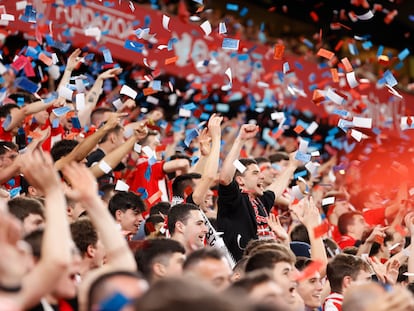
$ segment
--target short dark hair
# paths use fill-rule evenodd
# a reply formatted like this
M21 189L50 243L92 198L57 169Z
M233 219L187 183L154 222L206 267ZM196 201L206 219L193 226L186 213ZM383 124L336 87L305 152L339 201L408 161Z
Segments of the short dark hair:
M350 276L354 280L357 278L358 274L361 270L365 271L369 271L369 267L367 263L359 257L353 255L345 254L338 254L329 261L327 265L326 272L328 280L329 280L331 289L333 292L342 293L342 282L345 276Z
M88 291L87 298L87 310L94 310L93 306L101 302L109 295L114 295L112 286L107 286L107 284L111 282L111 279L120 276L124 276L132 278L137 280L141 280L143 279L140 273L124 270L117 270L115 271L110 271L103 274L96 278L91 284Z
M168 214L168 229L171 235L175 232L175 225L177 221L181 221L185 224L189 218L191 210L195 210L199 211L200 210L198 206L194 204L188 203L180 203L182 204L178 204L171 207Z
M169 210L171 207L171 206L170 202L166 202L162 201L157 203L151 207L150 208L149 214L152 215L157 215L161 214L165 216L168 215Z
M20 108L17 104L11 103L9 104L7 104L0 106L0 118L6 118L10 113L12 109L17 108L15 109L20 109Z
M146 209L145 203L144 202L141 198L141 197L136 194L132 192L118 192L111 198L108 205L110 213L115 217L115 214L117 210L125 211L129 209L136 210L141 213L143 213Z
M290 235L291 241L297 241L304 242L310 244L310 241L308 232L306 226L302 224L298 224L291 230Z
M262 164L263 163L270 162L269 158L265 157L258 157L254 158L254 159L258 165Z
M184 270L188 269L188 268L193 266L196 265L202 261L207 259L211 259L220 260L224 258L225 260L225 256L224 253L219 249L210 247L206 247L194 251L194 252L190 253L186 259L183 266Z
M361 213L352 211L354 212L348 212L341 215L338 219L338 231L339 231L341 235L346 235L348 232L348 226L353 224L354 222L354 216L361 215Z
M270 155L269 158L269 159L271 163L275 163L279 162L283 160L287 161L289 160L289 156L288 153L284 152L277 152L275 153Z
M31 247L33 256L37 259L40 259L42 254L41 249L42 251L42 243L44 230L42 229L37 229L28 234L24 237L24 239L30 246Z
M286 247L285 246L285 250L263 250L258 252L251 255L246 264L245 272L248 272L260 269L266 268L273 269L276 264L280 262L286 262L294 265L295 261L295 256L291 250Z
M18 146L15 143L7 141L0 141L0 155L6 154L7 152L11 150L16 151L18 150Z
M38 200L33 198L21 197L17 197L12 199L7 202L9 211L10 213L23 222L25 218L29 216L29 214L33 214L40 215L44 219L43 204Z
M275 280L270 269L261 269L259 270L253 271L248 273L242 278L238 280L231 285L231 289L240 289L244 290L248 293L249 293L257 286L263 283L270 282L275 282Z
M70 228L73 240L80 251L83 258L86 253L89 245L96 246L98 240L98 236L97 232L92 223L88 218L83 217L70 224Z
M69 140L65 139L57 142L52 147L50 152L54 162L58 161L58 160L72 152L74 148L78 145L78 141L74 140Z
M179 242L172 239L161 238L159 239L150 239L141 244L141 246L134 254L138 269L144 276L148 280L152 280L152 267L156 262L160 262L167 265L167 262L174 253L178 253L185 254L185 249Z
M99 142L100 144L106 142L108 139L109 135L114 134L118 135L119 133L123 128L120 124L118 124L113 128L112 128L106 132L104 136L103 136Z
M240 163L247 168L248 166L253 164L257 164L257 163L254 159L250 158L243 158L239 159ZM240 176L244 176L244 173L242 173L238 170L236 170L235 173L234 177Z
M185 191L188 186L192 186L193 184L193 179L199 179L201 178L201 174L195 173L190 173L186 174L183 174L178 176L174 178L174 180L172 184L172 191L174 196L179 196L183 198L184 198Z

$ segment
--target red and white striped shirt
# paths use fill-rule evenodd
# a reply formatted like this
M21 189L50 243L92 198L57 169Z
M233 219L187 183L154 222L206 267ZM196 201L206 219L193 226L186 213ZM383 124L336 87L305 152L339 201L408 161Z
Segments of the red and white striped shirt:
M338 293L333 292L325 298L322 308L323 311L341 311L342 309L342 304L344 296L343 295Z

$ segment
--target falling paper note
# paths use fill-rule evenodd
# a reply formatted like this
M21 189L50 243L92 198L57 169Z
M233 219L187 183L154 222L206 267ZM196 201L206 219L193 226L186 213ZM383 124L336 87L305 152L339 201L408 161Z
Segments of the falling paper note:
M201 24L200 27L204 32L206 36L209 36L212 31L211 25L209 21L207 20Z
M225 72L225 73L227 76L229 80L229 83L226 85L222 86L222 90L225 91L227 91L231 89L232 87L232 73L230 68L228 68Z
M223 40L222 47L223 49L234 50L238 50L239 46L239 40L227 38L224 38Z
M134 90L128 86L127 85L123 85L120 91L120 94L123 94L128 96L133 99L135 99L138 93Z
M165 30L170 31L169 28L170 17L165 15L163 15L162 24L164 29L167 29Z
M226 26L224 22L220 22L219 27L219 34L223 34L227 33L227 31Z

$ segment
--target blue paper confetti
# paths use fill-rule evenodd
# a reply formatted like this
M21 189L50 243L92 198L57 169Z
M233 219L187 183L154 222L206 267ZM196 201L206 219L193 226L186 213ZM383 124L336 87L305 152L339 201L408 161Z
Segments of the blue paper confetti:
M10 197L13 198L19 195L22 189L20 186L15 188L14 188L9 191Z
M56 108L51 111L58 117L60 117L64 115L70 111L71 111L71 108L68 106L64 106L62 107Z
M311 156L312 155L308 154L298 151L296 154L295 159L300 161L304 163L306 163L310 161L311 160Z
M364 50L369 50L373 45L371 41L366 41L362 43L362 46Z
M223 49L234 50L238 50L239 46L239 40L227 38L224 38L222 43L222 47Z
M168 45L168 51L171 51L173 49L173 45L178 42L178 39L174 37L172 38L168 41L167 47Z
M307 175L307 171L306 170L302 170L300 171L296 173L295 173L293 178L296 179L298 179L298 177L303 177Z
M193 139L195 139L198 135L199 137L199 133L197 129L194 128L188 131L187 130L186 136L184 142L187 147L189 147Z
M384 46L380 45L378 48L377 52L377 56L378 58L381 54L382 55L384 48Z
M400 61L403 61L410 53L410 52L408 48L406 48L398 54L398 57Z
M392 87L398 84L397 80L395 78L391 72L392 71L388 70L384 73L384 78L386 82L386 84L387 84Z
M74 0L64 0L63 3L64 3L64 7L69 7L77 4L75 3L78 1Z
M58 128L60 123L60 120L57 118L56 118L52 120L52 128Z
M226 5L226 9L230 11L238 11L239 9L239 8L238 4L228 3Z
M240 12L239 15L242 17L246 16L248 12L248 8L244 7L243 7Z
M36 93L40 88L40 86L39 85L24 77L18 77L20 78L16 78L15 83L14 82L15 87L22 89L29 92L30 93Z
M219 112L226 113L230 111L230 106L227 104L222 103L218 103L216 106L216 110Z
M192 101L191 103L183 105L183 107L181 108L188 110L192 110L190 111L197 109L197 107Z
M307 47L312 49L314 46L314 44L309 40L305 38L304 37L303 42Z
M81 125L78 117L72 117L71 120L72 120L72 124L73 128L77 129L81 129Z
M126 40L124 46L124 48L140 53L142 53L144 48L144 44L134 41L130 40Z
M105 49L102 51L104 58L105 62L108 63L113 63L113 61L111 53L109 49Z
M103 301L100 305L100 306L99 310L104 311L118 311L122 310L125 306L131 302L132 301L120 293L118 292Z

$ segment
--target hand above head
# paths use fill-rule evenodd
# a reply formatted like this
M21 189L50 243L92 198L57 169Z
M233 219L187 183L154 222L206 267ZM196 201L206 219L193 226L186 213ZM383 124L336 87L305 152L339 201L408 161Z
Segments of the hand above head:
M243 124L240 129L238 136L243 140L248 140L255 137L256 135L259 131L259 126L258 126L254 124Z
M114 128L118 125L120 124L121 118L122 117L124 117L128 114L126 113L122 113L114 112L110 114L109 117L105 123L102 128L106 130L110 130Z
M145 120L138 123L138 126L135 127L134 132L135 136L137 141L144 139L148 134L147 120L146 122Z
M35 150L27 152L21 156L21 171L24 176L24 178L28 180L29 184L38 189L46 195L47 194L56 189L61 189L61 182L54 165L51 155L47 153L44 153L42 150L36 149Z
M82 202L87 201L91 199L95 199L98 195L98 185L96 179L87 167L81 163L73 162L65 166L62 170L65 178L69 183L71 187L69 190L66 190L66 194L71 198L76 201ZM85 207L88 205L86 203Z
M66 67L67 69L72 71L80 62L79 56L80 56L82 52L80 48L75 49L72 53L68 58L67 64Z
M201 132L198 138L198 140L200 147L200 152L202 156L206 156L210 154L211 148L211 137L209 134L209 130L206 128L204 128Z
M121 68L112 68L103 72L99 75L97 79L104 80L111 78L113 78L117 76L122 73L123 69Z
M208 131L211 137L220 137L221 135L221 123L223 119L223 117L216 115L218 114L213 114L210 118L208 122Z

